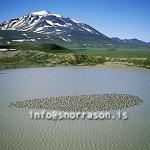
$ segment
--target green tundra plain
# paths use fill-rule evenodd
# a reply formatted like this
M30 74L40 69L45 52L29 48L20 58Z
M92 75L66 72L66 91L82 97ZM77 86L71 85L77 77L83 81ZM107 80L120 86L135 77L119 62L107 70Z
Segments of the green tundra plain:
M44 44L46 43L41 44L29 43L31 44L26 43L24 44L1 44L0 47L0 69L16 68L33 67L45 67L62 66L66 66L70 65L75 66L92 66L101 65L105 67L105 64L109 63L110 64L129 66L134 66L139 67L150 68L150 49L146 48L141 49L137 48L110 48L106 47L100 48L96 48L74 49L70 49L59 46L55 44Z

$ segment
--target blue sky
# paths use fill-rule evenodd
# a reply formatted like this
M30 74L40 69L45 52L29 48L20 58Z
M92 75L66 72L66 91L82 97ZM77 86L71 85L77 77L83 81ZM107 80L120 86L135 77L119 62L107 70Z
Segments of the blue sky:
M73 18L90 25L109 37L130 38L137 38L145 41L150 43L150 0L10 0L1 0L0 5L1 5L0 12L0 21L8 20L9 19L22 16L33 11L48 10L53 13L61 14L67 17Z

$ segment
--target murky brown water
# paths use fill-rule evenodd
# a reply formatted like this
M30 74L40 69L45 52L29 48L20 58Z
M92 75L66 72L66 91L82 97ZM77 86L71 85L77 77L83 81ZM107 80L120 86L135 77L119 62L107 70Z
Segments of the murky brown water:
M150 71L142 69L105 69L86 67L66 67L62 68L47 68L25 69L17 69L0 71L0 82L0 149L6 150L11 149L19 150L24 149L38 149L36 150L47 149L80 150L103 150L120 149L125 150L130 149L141 150L146 150L150 149L150 144L149 140L150 136L150 116L149 118L150 110ZM22 109L8 108L7 106L11 101L44 97L55 96L77 95L88 94L92 94L95 93L126 93L136 95L143 99L144 99L144 104L133 108L125 109L128 113L129 119L125 121L117 120L62 120L58 121L46 120L31 120L29 114L29 110Z

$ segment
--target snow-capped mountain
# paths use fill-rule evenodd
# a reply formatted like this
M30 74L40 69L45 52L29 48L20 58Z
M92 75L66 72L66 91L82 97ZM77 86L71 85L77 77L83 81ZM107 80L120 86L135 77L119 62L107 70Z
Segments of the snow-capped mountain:
M63 17L62 15L50 13L49 11L42 10L44 11L34 12L33 12L24 16L6 21L0 23L0 37L3 39L0 39L0 43L21 42L48 42L55 43L67 46L68 45L79 47L91 46L95 46L100 45L103 43L109 44L111 41L111 39L98 31L87 24L79 22L79 21L67 17Z
M150 45L148 44L140 41L136 39L128 40L122 40L118 38L110 38L106 36L92 27L87 24L79 22L79 21L57 14L51 13L48 11L42 10L44 11L33 12L21 17L13 19L0 23L0 43L26 42L41 42L54 43L59 44L63 46L80 47L78 48L89 47L101 47L105 46L108 47L112 47L116 45L116 44L121 45L119 44L132 45Z
M12 30L27 31L45 34L51 34L55 33L56 34L68 33L69 35L69 32L74 31L85 32L94 34L98 35L102 35L102 34L93 28L86 24L82 23L79 22L73 19L63 17L62 15L57 14L53 14L48 11L47 11L43 10L45 11L34 12L19 18L9 20L4 22L0 24L0 29L3 30Z

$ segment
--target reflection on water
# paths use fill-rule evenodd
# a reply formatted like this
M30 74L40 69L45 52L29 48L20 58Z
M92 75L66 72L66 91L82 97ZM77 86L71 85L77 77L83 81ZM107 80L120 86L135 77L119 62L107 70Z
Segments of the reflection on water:
M149 116L150 110L149 108L150 104L150 71L142 69L139 70L135 69L106 69L87 67L66 67L62 68L45 68L23 69L17 69L0 71L0 73L4 71L4 74L0 74L0 145L1 149L13 149L17 150L24 149L51 149L55 150L62 149L76 149L86 150L113 149L120 149L125 150L127 149L146 150L150 148L149 138L150 136L150 120ZM94 120L59 120L55 121L39 120L31 120L29 114L29 110L22 109L8 108L7 105L12 101L27 99L55 96L78 95L87 94L91 94L95 93L124 93L136 95L144 100L144 104L136 107L127 109L129 120L123 121L125 120Z

